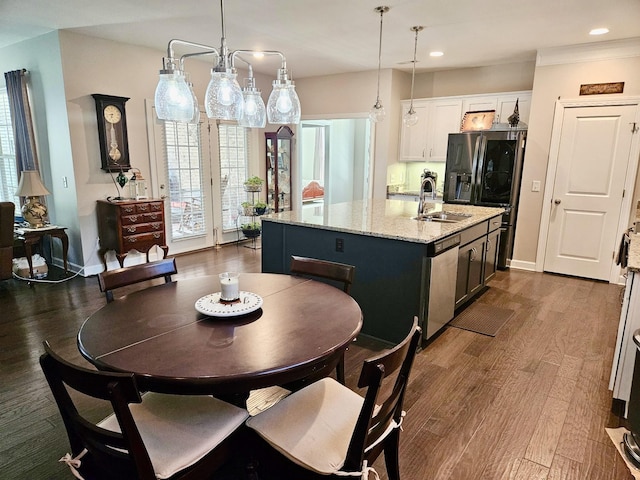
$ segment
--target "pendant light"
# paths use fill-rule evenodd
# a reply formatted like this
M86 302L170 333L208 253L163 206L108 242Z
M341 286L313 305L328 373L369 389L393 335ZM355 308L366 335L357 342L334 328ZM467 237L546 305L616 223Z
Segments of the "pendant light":
M408 127L416 125L418 121L418 116L416 111L414 110L413 105L414 85L415 77L416 61L418 36L419 32L423 30L424 26L411 26L411 31L415 32L414 54L413 59L412 77L411 88L411 96L410 107L407 113L404 114L403 119L403 124Z
M379 43L378 60L377 83L377 94L376 101L370 111L370 118L373 123L385 120L386 112L380 101L380 82L381 60L382 37L383 17L384 13L388 12L390 8L387 6L379 6L374 9L374 11L380 14L380 22Z
M181 122L192 122L197 116L195 111L198 107L197 101L187 80L182 61L185 57L214 54L218 59L211 71L211 79L207 88L204 102L207 116L213 119L237 121L245 126L265 126L259 111L257 117L250 120L244 116L244 106L254 106L259 110L265 107L251 73L244 91L240 88L234 63L235 55L240 53L280 55L281 59L281 66L273 83L273 89L268 104L273 103L273 109L267 108L267 114L270 124L294 124L300 122L300 102L295 90L294 82L290 80L284 55L279 51L261 52L246 50L237 50L230 53L227 45L225 27L224 0L220 0L222 31L221 45L219 49L210 46L173 38L169 43L155 94L155 105L158 119ZM174 57L174 44L201 49L203 52L184 54L179 65ZM255 116L253 110L250 116Z

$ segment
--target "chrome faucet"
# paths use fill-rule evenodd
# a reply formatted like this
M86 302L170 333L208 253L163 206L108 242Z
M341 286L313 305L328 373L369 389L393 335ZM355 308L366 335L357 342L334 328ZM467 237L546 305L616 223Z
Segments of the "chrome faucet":
M426 184L430 184L431 186L432 200L435 200L437 198L436 187L435 181L430 177L425 177L422 181L420 189L419 201L418 208L418 216L425 214L426 202L425 203L426 192L425 188Z

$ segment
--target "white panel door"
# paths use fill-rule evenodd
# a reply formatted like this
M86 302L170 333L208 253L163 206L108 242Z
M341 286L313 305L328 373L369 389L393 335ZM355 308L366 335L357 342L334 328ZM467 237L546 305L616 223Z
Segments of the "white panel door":
M631 125L634 121L636 107L631 105L615 106L573 107L565 108L561 130L544 266L545 271L608 281L618 238L618 225L633 134Z

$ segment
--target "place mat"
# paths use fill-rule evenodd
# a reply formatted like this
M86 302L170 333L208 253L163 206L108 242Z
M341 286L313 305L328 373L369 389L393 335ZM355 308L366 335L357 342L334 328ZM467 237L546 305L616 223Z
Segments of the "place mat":
M626 428L620 427L615 429L609 428L605 428L605 430L614 444L614 445L623 459L630 471L630 472L636 480L640 480L640 471L628 460L626 455L623 449L623 437L625 433L629 432Z
M510 309L478 303L474 303L468 307L451 321L448 325L454 327L489 336L495 336L503 325L511 318L515 311Z

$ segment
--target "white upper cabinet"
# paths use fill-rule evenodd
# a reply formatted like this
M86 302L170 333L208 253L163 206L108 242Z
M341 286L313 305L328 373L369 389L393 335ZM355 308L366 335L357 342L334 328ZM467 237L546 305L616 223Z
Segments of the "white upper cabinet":
M402 123L400 150L400 159L403 161L425 161L427 152L426 147L427 126L428 114L428 101L414 101L413 107L418 117L418 123L408 128ZM402 103L402 117L407 113L410 107L410 101Z
M494 123L508 123L508 118L513 112L517 100L521 123L528 123L531 100L531 91L525 91L504 93L430 98L414 100L413 104L418 116L418 123L410 128L401 123L401 129L399 153L399 161L422 161L445 162L447 150L449 134L459 132L464 113L471 111L496 110ZM410 100L403 100L402 105L402 116L409 110Z
M458 99L448 99L446 100L433 100L430 104L430 111L429 122L427 130L427 161L445 162L446 158L448 143L448 134L460 131L462 111L462 100Z
M474 96L472 97L467 97L463 99L463 105L462 114L473 111L477 111L496 110L498 101L496 96Z
M402 124L400 146L400 161L445 161L448 138L449 133L459 131L460 127L462 102L460 99L437 99L433 100L414 100L413 106L418 116L418 124L408 127ZM402 111L403 117L410 107L410 101L402 101Z
M528 95L503 95L499 97L496 110L496 121L500 123L508 123L508 117L512 115L517 101L518 103L518 109L521 123L522 122L528 125L531 102L531 95L529 92Z

